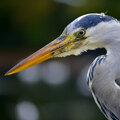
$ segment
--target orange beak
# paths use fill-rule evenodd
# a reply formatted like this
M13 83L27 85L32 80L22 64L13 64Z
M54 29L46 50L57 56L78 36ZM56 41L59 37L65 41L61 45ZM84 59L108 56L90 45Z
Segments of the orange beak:
M55 40L50 43L41 49L31 55L16 65L5 74L5 76L13 74L23 70L27 68L32 67L32 66L42 62L51 58L56 57L56 55L60 54L61 52L60 48L61 49L65 44L64 41L66 38L66 36L59 36L61 37L57 37L59 38Z

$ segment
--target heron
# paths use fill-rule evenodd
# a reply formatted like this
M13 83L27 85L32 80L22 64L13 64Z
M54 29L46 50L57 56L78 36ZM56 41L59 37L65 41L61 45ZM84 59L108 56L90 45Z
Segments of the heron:
M108 120L120 120L120 87L117 83L116 80L120 78L120 65L119 67L120 61L120 22L116 19L103 13L90 13L81 16L77 18L66 27L60 36L41 49L29 56L16 65L5 74L7 76L15 73L25 69L42 62L49 59L56 57L64 57L72 55L78 55L88 50L93 50L98 48L102 48L106 49L106 54L98 56L92 63L88 71L87 78L87 83L95 101L99 108Z

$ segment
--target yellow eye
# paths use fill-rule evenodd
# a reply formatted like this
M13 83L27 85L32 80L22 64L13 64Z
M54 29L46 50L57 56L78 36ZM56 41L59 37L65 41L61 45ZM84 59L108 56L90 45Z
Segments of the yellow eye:
M78 33L78 37L80 37L84 36L86 32L84 31L86 30L81 29Z

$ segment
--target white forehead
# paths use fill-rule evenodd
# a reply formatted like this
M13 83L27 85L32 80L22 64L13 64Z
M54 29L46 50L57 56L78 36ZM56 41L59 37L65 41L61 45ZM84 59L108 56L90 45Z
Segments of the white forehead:
M105 14L103 13L88 13L90 14L86 14L81 16L77 18L72 22L70 23L72 24L76 21L77 22L86 17L86 16L93 15L101 16L105 16Z
M79 17L69 24L66 28L66 30L68 34L72 34L73 33L79 29L81 29L82 28L87 30L87 29L97 25L98 24L102 22L108 22L112 20L116 20L112 17L108 16L103 13L100 14L96 13L93 13L89 14L83 15Z

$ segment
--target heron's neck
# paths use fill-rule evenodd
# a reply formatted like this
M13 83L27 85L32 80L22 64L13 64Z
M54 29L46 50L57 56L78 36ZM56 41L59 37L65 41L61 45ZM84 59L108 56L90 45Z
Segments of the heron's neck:
M119 42L117 43L114 44L114 43L110 45L107 47L106 46L107 53L107 57L106 61L108 65L109 63L110 68L115 68L111 70L113 71L111 72L114 72L116 78L119 78L120 76L120 65L119 67L120 61L120 43Z
M120 51L119 53L120 47L120 40L119 42L113 43L105 47L106 51L107 49L107 54L110 55L118 55L116 56L120 55Z
M107 110L106 114L110 114L110 112L114 113L120 120L120 99L120 87L116 84L115 80L119 78L120 78L120 48L120 44L116 44L118 45L111 45L105 49L107 49L107 56L105 60L101 63L97 65L96 66L95 71L94 69L94 74L92 86L94 91L94 93L93 93L98 104L102 104L103 106L100 105L99 107L107 107L105 108L100 108L103 109L107 109L106 112Z

